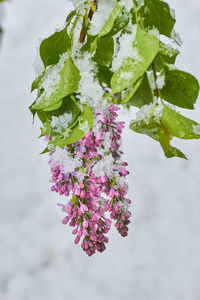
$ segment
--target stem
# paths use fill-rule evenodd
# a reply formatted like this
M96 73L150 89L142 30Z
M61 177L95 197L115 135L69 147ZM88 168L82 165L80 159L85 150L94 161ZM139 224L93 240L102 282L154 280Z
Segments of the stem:
M156 90L156 95L158 99L159 97L159 90L157 84L157 76L154 62L153 61L151 65L153 66L152 67L154 78Z
M87 9L86 7L86 12L84 18L83 16L83 21L81 30L79 40L80 43L84 43L86 35L88 28L88 20Z
M69 55L71 54L73 46L74 38L73 39L74 31L75 27L79 18L79 14L78 17L77 15L74 21L71 29L70 32L69 37L70 35L71 45Z
M66 27L68 27L69 26L72 20L76 14L76 9L72 11L68 16L66 20L66 24L67 22Z
M135 12L135 16L137 25L141 25L139 26L144 30L145 30L144 23L143 25L142 19L137 7L137 3L136 0L133 0L134 8ZM139 21L138 17L139 15L140 19Z
M86 13L83 19L82 28L80 34L79 41L80 43L84 43L88 29L89 29L89 19L91 22L94 13L97 6L97 1L99 0L95 0L91 3L93 3L94 9L91 7L89 13L87 13L88 11L86 8Z
M134 7L135 13L136 23L139 24L139 22L137 12L137 5L136 0L133 0Z
M133 0L135 11L136 23L139 24L142 29L145 30L144 23L143 25L142 19L139 12L137 10L137 5L136 0ZM154 78L156 90L156 95L158 99L160 96L161 101L163 102L160 89L158 89L157 82L156 83L157 79L157 76L154 62L151 63L152 67ZM140 18L140 22L138 19L138 14Z
M136 0L133 0L134 6L135 11L136 23L139 24L142 29L145 30L144 23L143 25L142 19L139 12L137 10L137 4ZM161 97L160 98L162 102L162 98L160 88L159 90L157 84L156 80L157 82L157 77L156 70L154 62L151 63L153 64L151 64L153 72L155 84L156 90L156 94L157 98ZM138 19L138 14L140 18L140 20L138 20Z
M157 85L157 76L154 62L152 62L152 65L151 63L153 72L155 83L156 90L156 94L157 100L159 97L162 103L163 103L161 92Z

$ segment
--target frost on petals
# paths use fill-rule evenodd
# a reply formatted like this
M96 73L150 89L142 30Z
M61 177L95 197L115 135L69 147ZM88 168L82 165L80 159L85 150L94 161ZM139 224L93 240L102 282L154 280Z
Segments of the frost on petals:
M105 244L109 241L106 235L110 229L113 220L117 230L122 237L127 236L129 220L131 215L129 210L130 200L126 198L128 187L125 178L129 173L126 169L127 164L120 159L121 154L120 147L121 132L124 127L124 122L116 122L117 113L115 112L120 109L115 105L111 103L107 108L96 113L96 125L91 131L87 132L84 138L68 147L60 148L56 149L51 155L52 186L51 190L56 192L61 195L70 196L69 202L65 205L59 204L63 211L66 215L61 223L68 224L74 228L72 232L75 237L74 243L77 244L81 241L81 246L88 256L93 255L96 251L103 252L106 248Z

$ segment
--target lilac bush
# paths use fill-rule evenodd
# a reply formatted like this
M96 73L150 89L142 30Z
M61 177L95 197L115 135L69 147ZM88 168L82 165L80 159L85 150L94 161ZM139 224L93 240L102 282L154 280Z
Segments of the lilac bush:
M117 230L123 237L127 235L131 214L129 210L130 200L126 198L128 187L126 181L126 177L129 173L126 168L128 163L122 161L120 146L121 134L125 123L116 121L119 106L127 108L131 106L136 108L136 117L131 121L130 129L135 132L147 135L160 143L165 156L169 158L176 157L187 159L183 152L170 144L173 137L184 139L200 139L200 124L180 114L175 108L193 109L199 93L199 84L195 77L190 74L176 68L175 64L179 51L173 44L181 47L181 41L174 29L175 21L175 13L165 1L133 0L73 0L74 10L67 16L64 28L56 31L50 36L42 41L39 48L39 54L35 61L36 77L32 84L31 91L37 90L37 98L30 107L33 116L37 115L42 123L41 136L48 136L49 142L43 153L51 152L52 190L71 199L65 204L59 204L65 214L63 223L72 226L76 245L82 239L82 249L90 256L96 252L105 250L105 245L108 241L106 234L110 229L113 219ZM163 42L163 35L167 43Z

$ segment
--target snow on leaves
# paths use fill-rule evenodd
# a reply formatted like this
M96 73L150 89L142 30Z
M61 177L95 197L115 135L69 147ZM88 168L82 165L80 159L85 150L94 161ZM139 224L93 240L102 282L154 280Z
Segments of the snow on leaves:
M83 115L87 104L93 109L104 104L95 95L94 89L97 89L96 95L110 92L110 95L117 94L117 101L114 97L114 102L129 106L135 106L141 109L145 105L152 103L158 104L168 102L176 106L193 110L199 91L199 82L190 74L176 69L174 65L179 51L171 46L165 44L159 40L159 34L164 35L172 39L172 33L174 29L175 17L168 4L163 1L157 0L153 2L151 0L135 1L129 12L124 2L114 1L104 3L99 0L99 9L93 4L90 8L93 12L96 23L106 9L111 12L100 26L87 18L88 4L80 4L80 8L76 7L68 17L67 24L62 30L57 31L40 44L40 55L44 65L44 71L34 80L31 90L38 90L37 100L30 106L32 114L45 115L41 136L50 132L54 141L50 146L54 147L73 142L77 133L77 141L81 134L81 118L76 118L77 123L73 123L74 131L71 123L65 130L60 143L55 130L51 126L50 112L58 111L67 97L75 99L77 111ZM82 17L87 25L85 29L85 39L81 47L77 42L79 28L74 25L77 21L81 22ZM89 58L93 66L91 70L85 87L83 82L87 77L87 70L88 66L84 66L86 71L79 70L80 61L87 62L85 57ZM91 98L87 89L91 87L96 103L91 104L91 100L87 103L86 94ZM88 113L87 121L90 129L92 126L92 113ZM87 82L89 78L93 81L92 86ZM99 31L92 36L94 29ZM170 123L175 123L173 118ZM81 10L83 17L79 14ZM98 17L95 19L95 12Z
M114 94L123 90L138 80L144 73L152 62L156 55L159 49L159 43L158 39L148 33L137 27L137 30L133 44L133 48L132 52L135 54L131 57L127 57L122 63L122 66L117 70L115 71L113 76L111 80L111 86L113 95Z
M143 4L137 12L138 13L138 17L142 22L144 27L148 30L150 30L156 28L159 32L159 33L171 38L171 34L175 23L175 19L173 13L174 12L170 10L169 6L166 2L158 0L143 0ZM133 23L135 23L136 19L135 8L133 7L131 11ZM139 2L141 1L136 1Z
M70 46L70 39L67 30L66 26L63 30L55 32L55 33L48 38L42 41L41 45L40 46L40 55L45 67L52 65L57 64L59 60L61 54L65 53L69 48Z

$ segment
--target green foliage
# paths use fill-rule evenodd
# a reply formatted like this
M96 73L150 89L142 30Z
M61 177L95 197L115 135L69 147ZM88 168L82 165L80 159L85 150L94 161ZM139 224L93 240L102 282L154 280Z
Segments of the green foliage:
M42 109L52 106L58 102L63 98L71 94L77 90L79 81L80 79L79 71L78 69L71 60L72 59L67 59L63 67L59 73L60 79L59 83L58 83L54 86L53 91L49 97L48 98L43 90L43 92L37 100L33 104L31 107L31 110L35 110Z
M181 139L196 139L200 138L200 134L196 134L194 130L195 126L196 126L200 125L198 123L190 119L183 116L172 109L168 108L170 107L165 106L163 110L161 121L162 124L166 129L171 136L177 137Z
M104 25L91 45L91 46L90 50L92 54L98 47L97 43L98 39L104 36L105 37L109 37L114 35L124 28L129 22L129 15L127 12L125 7L124 6L122 7L117 1L115 6L107 21L106 21Z
M124 104L128 102L129 102L129 106L130 104L130 100L135 94L135 93L138 89L141 84L142 80L142 77L138 79L134 84L130 86L125 90L121 93L121 99L120 104Z
M93 109L81 101L80 87L81 73L75 61L84 59L84 55L90 55L92 70L94 77L94 84L99 84L104 91L103 99L110 103L116 103L128 107L133 106L138 108L142 111L146 108L152 109L147 121L145 117L136 120L131 123L130 128L137 133L145 134L160 143L166 157L180 157L186 159L186 157L181 151L170 144L173 137L184 139L200 139L200 124L181 115L171 104L186 109L193 109L199 93L199 83L192 75L176 68L175 64L179 51L170 45L164 43L161 35L167 37L168 41L173 40L175 19L174 14L166 2L159 0L133 0L133 6L130 11L117 0L111 13L96 35L92 35L90 31L92 15L96 8L93 2L88 2L72 11L66 18L66 26L61 30L56 32L42 42L40 46L40 53L45 69L32 83L31 91L37 90L37 97L30 109L33 115L37 114L42 123L41 136L47 135L51 138L48 147L43 151L45 152L69 145L84 137L85 133L93 127ZM120 41L125 35L133 39L130 45L128 54L121 60L118 68L114 68L113 60L117 58L120 52ZM72 120L58 132L52 125L52 118L63 116L65 113L72 114ZM134 39L132 30L135 26L136 32ZM85 71L91 66L85 65ZM77 35L82 38L77 42ZM158 115L157 108L162 108ZM52 74L57 73L56 79ZM82 45L75 45L81 41Z
M56 146L61 148L68 145L72 144L81 139L85 136L86 132L90 131L92 129L93 123L93 115L91 110L89 106L88 105L84 105L83 110L78 119L77 122L73 123L74 126L71 127L69 132L67 136L59 136L49 142L46 149L45 149L43 153L47 152L51 150L55 150ZM86 122L86 130L82 130L85 125Z
M177 156L182 158L186 158L184 154L179 150L171 146L170 142L173 136L182 139L200 139L200 130L199 132L194 128L199 128L200 124L190 119L185 117L178 113L174 109L167 107L169 106L164 105L162 111L162 115L160 119L155 113L155 107L152 111L148 121L141 120L137 120L130 125L130 128L134 131L139 133L144 134L154 139L160 143L166 156L166 157L170 157Z
M76 14L76 9L71 12L69 14L66 19L67 24L69 24L73 18Z
M175 23L175 20L172 14L168 4L162 1L158 0L143 0L143 4L138 11L138 16L141 21L142 19L142 22L143 26L149 30L156 29L160 32L159 33L171 38L171 34ZM132 15L132 21L134 24L137 22L134 7L131 11Z
M130 19L130 15L128 11L126 9L123 5L119 13L115 19L114 20L114 24L113 22L112 29L104 36L108 37L113 36L123 29L125 27L128 25Z
M61 104L62 106L63 100L62 98L60 101L53 105L46 108L43 108L43 111L53 111L58 109L59 107L60 109Z
M113 29L114 25L116 28L116 21L119 25L119 21L117 22L118 17L122 9L121 5L117 1L115 6L107 21L105 23L101 30L99 32L97 38L101 38L100 37L108 35Z
M165 84L161 91L163 99L172 104L183 108L192 109L194 108L194 104L196 101L198 96L199 90L199 84L195 77L194 77L190 74L179 70L174 68L169 65L165 65L164 69L165 73Z
M130 99L128 104L132 106L136 106L136 107L140 108L145 105L150 104L154 99L152 91L148 80L146 72L145 73L142 78L139 82L140 84Z
M103 38L98 39L97 44L97 48L93 58L94 59L92 60L101 65L109 65L112 60L112 59L114 52L114 42L113 38L109 37L105 37Z
M45 67L58 63L61 54L65 53L69 48L70 46L70 40L69 36L67 32L67 28L66 27L61 31L56 32L48 38L42 41L42 42L40 46L40 55Z
M110 86L110 82L113 75L113 73L108 67L100 65L98 65L97 77L100 84L104 83L108 86Z
M62 138L68 134L70 129L74 126L75 126L78 121L78 117L80 113L80 110L74 98L69 96L64 98L60 102L56 104L57 108L55 105L52 109L54 110L45 109L43 110L38 110L37 113L44 127L42 129L41 136L48 135L49 135L50 139L53 140L57 137ZM50 125L51 120L52 122L52 117L59 117L64 115L66 113L71 113L72 115L72 119L70 123L68 124L68 128L61 128L60 132L58 133L54 127L53 129Z
M38 76L32 83L31 87L31 91L32 93L35 89L39 89L39 86L41 82L44 75L43 73L42 75Z
M159 142L164 152L165 156L169 158L172 157L176 156L182 158L187 159L185 155L178 149L170 145L171 137L169 133L166 129L161 122L158 122L152 119L150 123L146 123L142 121L133 122L130 126L131 127L129 128L138 133L145 134L150 137Z
M178 50L173 48L172 46L168 45L165 44L160 41L159 47L159 51L154 60L155 67L157 72L159 72L163 70L166 64L174 65L178 54L179 54L179 52Z
M120 92L137 81L144 73L152 62L156 55L159 49L159 43L158 39L143 30L138 26L133 46L133 52L137 54L136 59L129 57L125 60L120 68L116 71L115 71L113 76L111 80L111 85L112 91L110 92L114 94Z

